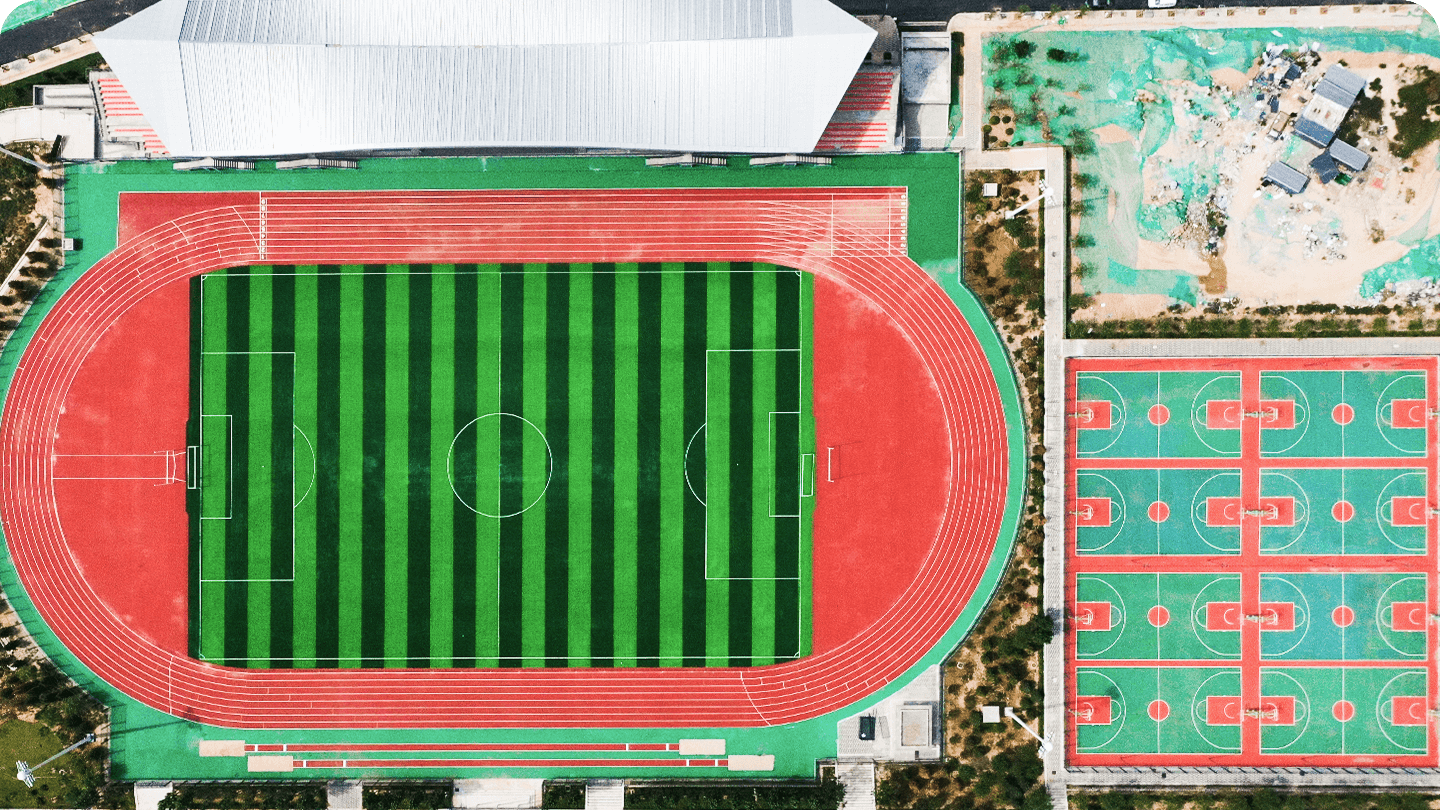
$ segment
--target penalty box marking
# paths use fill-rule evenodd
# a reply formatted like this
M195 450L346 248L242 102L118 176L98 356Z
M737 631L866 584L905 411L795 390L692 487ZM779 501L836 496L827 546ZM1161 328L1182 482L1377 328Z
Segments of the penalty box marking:
M1241 428L1243 420L1247 415L1240 400L1207 400L1205 409L1206 421L1205 428L1212 430L1233 430ZM1295 401L1290 399L1267 399L1260 402L1259 416L1261 428L1278 429L1294 429L1296 425L1296 412Z
M1084 400L1076 402L1075 411L1075 418L1079 429L1090 430L1109 430L1113 425L1113 412L1112 403L1108 400Z
M1207 527L1219 527L1240 526L1247 515L1241 497L1207 497L1205 520ZM1291 497L1260 497L1259 517L1261 526L1291 527L1295 526L1295 499Z
M1227 632L1240 631L1246 619L1240 602L1207 602L1205 606L1206 631ZM1262 631L1276 631L1287 632L1296 630L1295 606L1293 602L1262 602L1260 606L1259 624Z
M1414 429L1427 427L1429 419L1429 412L1424 399L1396 399L1391 401L1390 414L1390 427L1400 429Z
M1229 726L1240 725L1247 714L1243 708L1241 697L1229 695L1211 695L1206 697L1206 724L1212 726ZM1256 719L1263 725L1294 726L1296 721L1296 700L1294 696L1262 696L1260 700L1259 715Z

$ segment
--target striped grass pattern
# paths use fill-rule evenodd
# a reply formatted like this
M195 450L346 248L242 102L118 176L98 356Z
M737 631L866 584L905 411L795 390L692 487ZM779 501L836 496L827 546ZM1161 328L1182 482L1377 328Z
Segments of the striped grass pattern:
M231 269L192 280L190 444L199 456L191 497L191 653L219 664L254 667L760 666L808 653L814 423L811 404L812 279L791 269L741 263L692 264L273 266Z

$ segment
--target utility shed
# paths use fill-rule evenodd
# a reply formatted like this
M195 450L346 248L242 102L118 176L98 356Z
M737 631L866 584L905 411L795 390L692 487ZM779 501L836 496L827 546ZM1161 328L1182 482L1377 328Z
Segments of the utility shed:
M656 0L548 0L539 4L506 0L162 0L95 36L96 45L169 151L178 156L281 156L397 149L570 148L747 153L812 152L877 33L826 0L727 0L723 2L660 2Z
M1362 171L1369 164L1370 156L1358 148L1342 141L1334 140L1329 147L1328 153L1341 165L1353 172Z
M1339 174L1339 168L1336 162L1331 156L1329 152L1322 152L1310 161L1309 165L1315 172L1318 180L1323 184L1327 184L1336 178Z
M1264 180L1277 186L1292 195L1298 194L1304 191L1309 181L1309 177L1302 172L1282 161L1277 161L1270 166L1265 173Z
M1296 134L1322 148L1329 145L1344 118L1357 98L1364 88L1364 79L1340 65L1332 65L1317 86L1314 96L1306 106L1295 125Z

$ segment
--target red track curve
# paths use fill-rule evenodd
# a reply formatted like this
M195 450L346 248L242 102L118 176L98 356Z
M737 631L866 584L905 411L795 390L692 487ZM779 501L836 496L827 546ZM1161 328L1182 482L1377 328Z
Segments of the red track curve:
M222 208L185 216L128 241L95 265L60 299L37 330L11 384L0 425L0 514L9 550L30 599L63 644L100 677L145 705L203 723L237 728L482 727L745 727L797 722L848 706L895 679L940 641L974 592L994 550L1006 504L1007 440L999 390L979 340L941 287L905 255L906 191L900 188L470 192L264 193L260 205ZM129 307L163 284L216 269L249 264L668 261L762 261L803 269L854 289L889 314L929 368L944 410L953 469L942 523L921 572L883 616L836 648L790 663L755 669L251 670L221 667L174 655L145 640L110 612L84 579L63 538L52 483L52 455L60 409L71 383L96 341Z

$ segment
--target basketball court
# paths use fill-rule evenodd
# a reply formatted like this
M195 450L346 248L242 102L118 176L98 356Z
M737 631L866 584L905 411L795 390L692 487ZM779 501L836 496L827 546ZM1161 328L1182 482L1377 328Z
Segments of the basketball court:
M1067 756L1072 765L1419 766L1436 765L1436 362L1434 358L1072 360L1067 370Z

